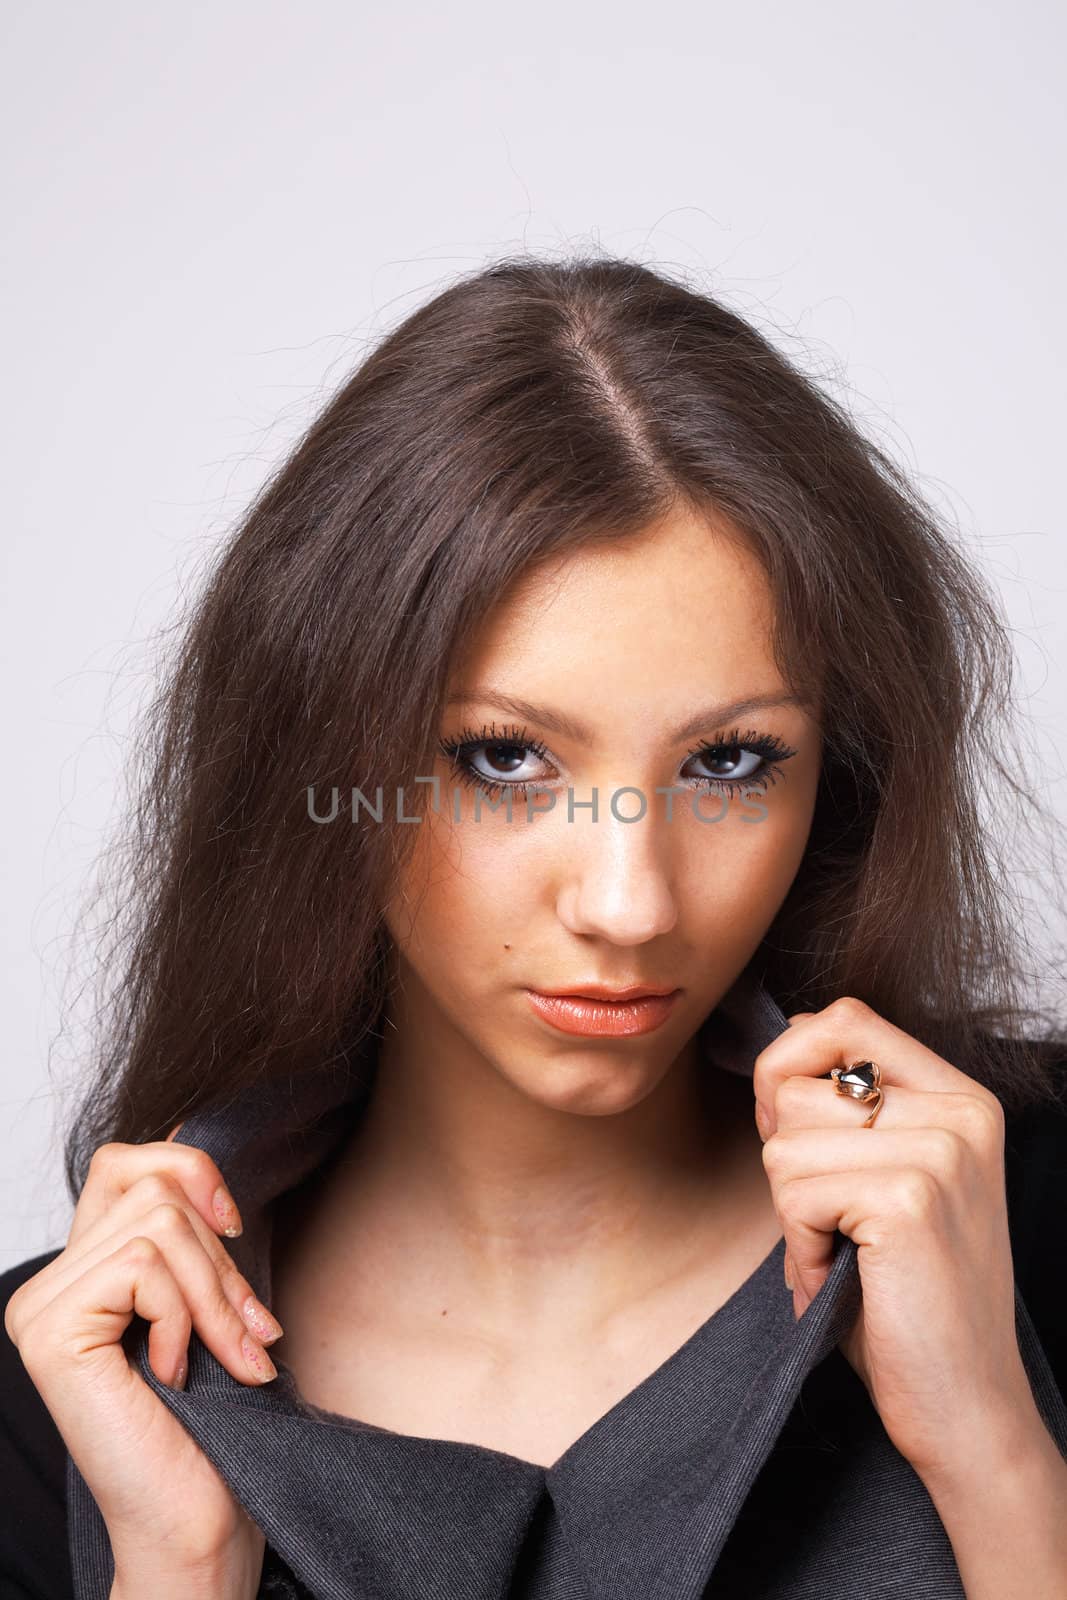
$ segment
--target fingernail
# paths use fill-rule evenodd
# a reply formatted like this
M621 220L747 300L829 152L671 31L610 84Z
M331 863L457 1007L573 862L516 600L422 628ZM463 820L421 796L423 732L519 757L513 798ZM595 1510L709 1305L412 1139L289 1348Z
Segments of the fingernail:
M242 1314L247 1325L253 1334L264 1344L272 1342L281 1337L284 1330L270 1312L253 1295L249 1295L242 1306Z
M220 1184L213 1197L213 1209L225 1236L236 1237L240 1235L243 1229L239 1213L234 1202L225 1187Z
M185 1388L187 1373L187 1363L184 1358L180 1363L175 1373L172 1383L172 1387L180 1390Z
M269 1381L277 1376L277 1370L267 1353L250 1334L245 1333L242 1338L241 1344L242 1352L251 1370L261 1382Z
M791 1270L791 1263L789 1255L786 1253L784 1264L784 1275L787 1288L791 1291L795 1289L795 1285Z

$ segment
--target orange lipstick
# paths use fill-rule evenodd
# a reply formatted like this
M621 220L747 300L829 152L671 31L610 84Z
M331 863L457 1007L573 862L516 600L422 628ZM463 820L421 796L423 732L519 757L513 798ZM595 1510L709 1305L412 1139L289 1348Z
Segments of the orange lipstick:
M612 991L591 984L586 992L549 993L529 989L525 991L535 1013L559 1031L574 1035L591 1037L639 1035L653 1031L668 1018L682 989L654 991L638 986L613 992L622 998L608 998Z

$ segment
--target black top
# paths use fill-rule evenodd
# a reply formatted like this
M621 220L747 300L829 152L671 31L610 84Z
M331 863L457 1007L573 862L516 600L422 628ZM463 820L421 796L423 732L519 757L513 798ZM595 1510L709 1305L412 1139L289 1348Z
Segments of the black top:
M225 1376L246 1398L241 1427L282 1420L291 1408L326 1428L343 1421L364 1452L357 1461L369 1503L381 1507L381 1486L373 1480L375 1445L409 1447L402 1498L394 1502L386 1516L436 1518L439 1529L455 1521L460 1544L469 1533L461 1494L481 1475L474 1503L491 1521L506 1510L522 1533L522 1548L507 1553L509 1587L495 1587L482 1574L486 1594L574 1594L604 1600L617 1592L610 1575L613 1554L625 1551L633 1494L645 1510L651 1480L617 1478L603 1473L591 1444L603 1437L614 1450L624 1431L636 1457L642 1430L661 1424L682 1433L676 1447L680 1466L695 1442L712 1472L717 1439L736 1421L720 1396L713 1357L762 1339L768 1303L780 1329L793 1310L781 1275L782 1240L743 1287L674 1354L579 1440L552 1471L567 1518L589 1517L589 1530L576 1530L600 1551L581 1584L574 1577L552 1582L548 1521L555 1513L542 1497L546 1470L482 1447L411 1438L334 1417L302 1402L282 1359L276 1383L254 1391ZM866 1390L837 1348L810 1370L743 1503L736 1509L707 1587L692 1592L748 1600L821 1595L829 1566L793 1560L834 1509L853 1501L865 1471L881 1483L890 1446ZM68 1461L65 1444L9 1339L3 1337L0 1351L0 1600L75 1600L68 1529ZM1016 1283L1029 1312L1061 1396L1067 1398L1067 1100L1061 1107L1035 1106L1007 1118L1005 1168ZM963 1595L949 1568L955 1565L935 1549L930 1571L917 1572L896 1556L865 1592L907 1595ZM401 1592L415 1600L452 1600L453 1593L482 1593L456 1577L448 1594L433 1584L409 1588L370 1565L348 1592L371 1600ZM269 1537L260 1596L302 1597L307 1593ZM21 1283L60 1253L52 1249L0 1274L0 1306ZM194 1337L190 1352L190 1390L216 1362ZM665 1507L671 1499L669 1457L667 1479L655 1481ZM1055 1060L1067 1095L1067 1050ZM249 1230L240 1187L234 1191Z

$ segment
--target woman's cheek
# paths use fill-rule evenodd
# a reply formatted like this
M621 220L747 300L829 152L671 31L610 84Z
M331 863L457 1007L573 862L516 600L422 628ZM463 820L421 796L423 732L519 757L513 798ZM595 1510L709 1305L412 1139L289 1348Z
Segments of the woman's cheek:
M391 934L415 967L463 991L490 957L506 956L506 945L515 941L515 929L533 912L539 873L543 877L547 867L545 845L519 817L511 824L487 811L477 821L471 812L471 797L464 793L467 812L458 824L443 809L440 815L429 814L420 826L420 836L386 916Z
M811 809L804 803L775 806L775 795L750 799L747 812L741 809L742 802L733 800L731 814L720 823L710 824L697 835L689 828L688 857L684 867L685 881L702 889L699 897L708 925L706 931L721 938L727 929L735 943L758 942L785 899L803 859L810 831Z

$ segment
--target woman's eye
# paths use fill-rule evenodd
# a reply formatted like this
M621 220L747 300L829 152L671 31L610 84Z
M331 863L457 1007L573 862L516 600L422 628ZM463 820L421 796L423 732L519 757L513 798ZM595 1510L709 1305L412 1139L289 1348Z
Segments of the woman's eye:
M475 774L490 781L502 779L514 783L539 781L545 774L530 769L541 760L529 746L517 743L496 741L483 741L464 750L465 761Z
M457 737L442 738L438 749L451 763L454 772L463 783L475 789L482 789L494 798L506 791L514 790L522 797L526 785L539 785L554 774L545 746L520 726L496 728L496 724L479 729L469 728Z
M706 781L719 781L739 786L750 778L756 776L764 764L764 757L755 751L748 750L739 745L709 747L692 758L711 770L699 771L691 775Z

